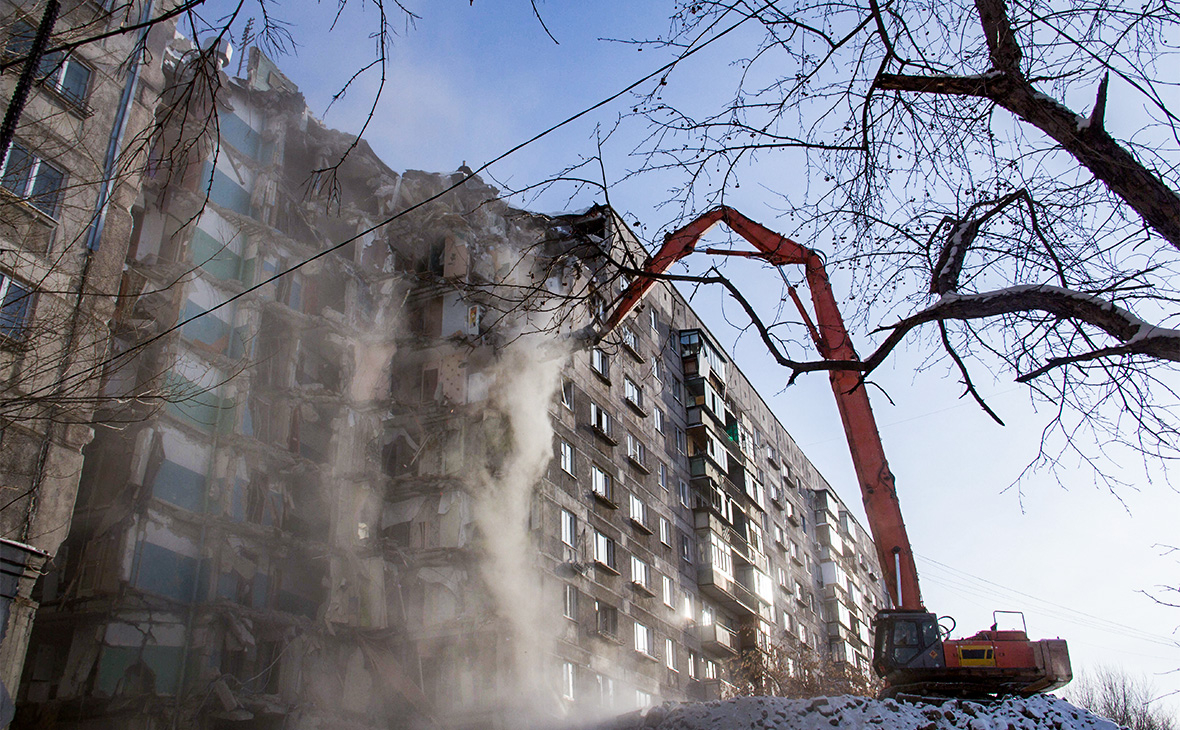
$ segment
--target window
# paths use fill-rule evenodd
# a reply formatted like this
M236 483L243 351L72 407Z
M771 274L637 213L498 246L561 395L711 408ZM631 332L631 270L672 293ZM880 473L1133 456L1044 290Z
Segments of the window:
M565 660L562 664L562 698L569 701L573 701L574 699L576 672L575 665L571 662Z
M649 307L649 321L650 327L653 332L658 332L659 320L658 313L654 307Z
M31 291L8 276L0 274L0 331L0 335L16 340L22 337L32 297Z
M624 395L628 403L637 408L642 409L643 405L643 401L642 388L629 377L624 376Z
M646 530L648 522L647 506L644 503L637 495L633 494L629 498L629 514L631 521L642 527Z
M680 538L681 556L682 560L690 564L693 562L692 553L692 546L690 538L686 534L681 534Z
M629 327L625 326L620 329L620 336L623 344L633 352L638 352L638 342L636 332Z
M569 380L565 380L562 384L561 399L561 404L572 411L574 407L574 386L573 382Z
M577 527L577 518L575 514L565 509L561 509L561 541L567 546L571 548L576 547Z
M704 673L705 679L718 679L718 668L716 663L712 660L706 659Z
M605 322L608 315L606 302L604 298L598 294L591 295L590 303L592 314L598 322Z
M593 348L591 352L591 357L590 361L591 367L597 374L605 379L609 379L609 359L605 352L599 348Z
M597 675L598 702L601 707L606 708L613 708L615 703L613 678L602 675Z
M667 466L662 462L658 464L658 483L660 487L665 493L668 492L668 477Z
M674 641L670 638L665 638L664 655L665 666L669 669L676 671Z
M578 591L576 587L570 584L564 584L563 593L563 616L568 619L577 620Z
M596 628L598 633L612 638L617 637L618 631L618 613L615 607L601 601L595 600Z
M694 680L698 678L697 661L698 661L696 653L693 651L689 650L687 654L687 666L689 678Z
M662 434L665 434L665 421L664 412L658 408L653 409L653 419L656 431Z
M662 599L665 605L669 607L674 607L674 586L672 578L670 576L664 575L662 578Z
M715 620L715 616L713 608L706 604L702 604L701 609L701 625L706 626L714 625Z
M684 401L683 388L683 383L678 379L674 378L671 387L673 397L676 402L682 405Z
M600 406L592 402L591 405L591 426L603 436L610 437L612 429L612 419L610 414Z
M51 89L71 103L77 105L82 105L85 100L91 74L90 68L72 55L67 56L63 50L42 55L35 76L43 85ZM24 56L31 52L36 30L32 25L22 20L17 20L13 25L13 29L5 49L5 56Z
M777 566L776 569L777 573L777 577L779 585L785 588L789 587L787 571L781 566Z
M678 453L683 454L686 452L686 438L685 431L679 427L675 427L675 446Z
M654 704L654 698L652 694L642 690L636 689L636 707L641 710L651 708Z
M663 365L661 355L657 353L651 357L651 373L653 378L658 382L662 382L664 378Z
M690 507L690 491L688 483L684 480L680 480L678 487L678 497L681 505L687 508Z
M591 467L592 481L591 482L592 490L595 495L610 502L614 502L613 493L613 482L611 475L596 465Z
M30 204L47 215L56 218L61 200L65 177L64 172L36 156L20 143L13 142L4 161L0 185L15 195L28 200Z
M631 558L631 582L636 585L646 590L650 591L651 581L651 572L650 565L645 561L633 555Z
M636 651L649 657L654 657L654 637L651 628L637 621L634 626L634 647Z
M639 466L646 470L646 447L633 433L627 433L627 455L629 459Z
M616 570L615 547L615 541L600 532L595 531L594 552L594 557L596 562L612 570Z
M572 476L574 475L574 446L563 440L559 442L560 458L560 463L563 471Z
M682 614L685 619L691 622L695 620L695 614L692 594L688 592L684 592L682 595Z
M659 538L661 543L666 546L671 547L672 545L672 529L670 520L661 516L659 519Z

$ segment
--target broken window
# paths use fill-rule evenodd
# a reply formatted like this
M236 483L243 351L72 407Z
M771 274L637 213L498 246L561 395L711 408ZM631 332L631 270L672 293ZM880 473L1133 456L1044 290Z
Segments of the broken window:
M612 638L618 637L618 613L617 608L599 600L595 600L596 628L599 634Z

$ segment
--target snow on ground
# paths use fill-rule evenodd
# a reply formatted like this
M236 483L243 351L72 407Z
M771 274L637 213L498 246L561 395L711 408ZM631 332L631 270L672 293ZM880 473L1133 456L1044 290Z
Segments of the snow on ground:
M597 730L829 730L835 728L852 728L868 730L1117 730L1117 725L1050 695L1040 695L1029 698L1009 698L991 703L956 700L935 704L914 704L892 700L871 700L863 697L843 696L796 700L772 697L746 697L725 701L684 704L665 704L650 709L645 713L630 713L597 726Z

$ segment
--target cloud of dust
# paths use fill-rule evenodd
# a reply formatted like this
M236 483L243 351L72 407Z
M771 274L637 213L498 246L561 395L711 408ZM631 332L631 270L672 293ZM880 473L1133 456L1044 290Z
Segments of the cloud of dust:
M484 553L481 569L495 609L508 633L506 640L512 665L501 679L506 706L518 705L522 721L543 714L552 703L550 655L557 630L556 614L548 598L541 594L540 567L533 558L537 553L530 530L529 517L535 488L542 479L553 454L553 430L548 409L557 391L566 357L554 350L552 339L540 343L541 334L516 339L499 357L493 368L495 380L487 404L487 461L476 478L481 483L475 495L475 516L483 538Z

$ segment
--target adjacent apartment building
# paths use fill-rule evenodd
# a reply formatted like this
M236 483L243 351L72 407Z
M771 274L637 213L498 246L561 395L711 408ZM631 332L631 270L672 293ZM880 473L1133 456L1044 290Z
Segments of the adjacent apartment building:
M68 52L57 47L138 19L139 8L106 9L109 3L63 2L41 57L27 65L43 15L43 3L0 2L1 97L14 135L0 155L0 684L15 695L37 602L31 597L35 574L47 557L57 554L69 528L85 444L90 441L101 372L132 226L131 207L140 190L141 140L152 119L153 106L142 100L158 98L163 84L159 66L139 62L144 54L159 54L172 32L169 25L124 35L114 35ZM12 717L6 693L0 693L0 721Z
M638 241L608 207L549 217L511 208L466 167L444 175L391 170L363 141L326 127L311 114L294 84L263 54L251 48L242 79L220 73L224 92L215 102L217 144L182 145L188 157L150 168L128 217L119 306L111 312L114 352L138 353L129 366L108 369L68 533L38 587L39 611L18 697L18 724L69 727L489 728L631 710L667 700L704 699L772 689L765 678L801 672L811 656L866 670L871 617L885 602L872 542L681 295L670 286L656 285L633 315L593 348L570 336L600 319L622 287L619 265L643 255ZM211 61L178 39L160 57L170 80Z

